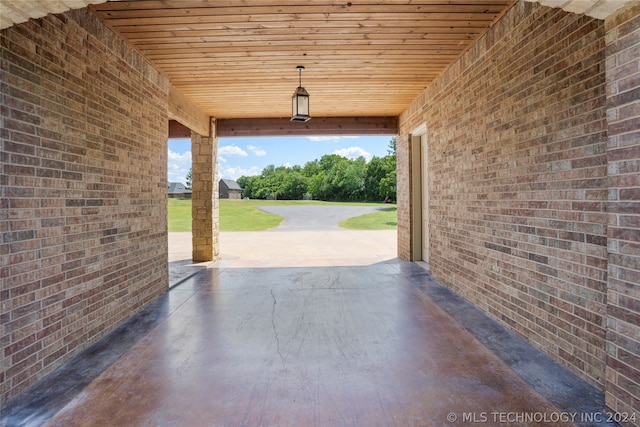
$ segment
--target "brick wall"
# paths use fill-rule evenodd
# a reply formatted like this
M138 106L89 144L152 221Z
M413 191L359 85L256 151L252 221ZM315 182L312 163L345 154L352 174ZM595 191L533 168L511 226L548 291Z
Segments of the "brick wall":
M607 287L606 138L604 22L527 2L518 3L413 103L401 118L401 133L405 134L426 121L429 152L430 236L430 268L436 278L601 389L605 381L605 348Z
M407 109L401 118L401 134L426 123L429 148L430 240L430 267L434 276L602 390L609 410L640 416L640 222L640 4L634 3L605 22L520 1ZM399 222L411 224L409 213L399 208ZM410 230L399 227L399 241L408 242ZM407 247L399 249L399 255L406 259ZM399 184L408 187L410 180L399 180ZM640 425L639 418L627 425Z
M84 9L25 23L0 31L1 84L0 177L0 321L0 404L22 391L111 330L167 289L166 195L167 79Z
M607 366L606 402L609 409L624 413L635 411L640 418L640 3L637 2L608 19L606 23L608 145L607 149L609 200L607 208L609 219L608 225L609 271L608 295ZM639 418L633 425L640 425Z

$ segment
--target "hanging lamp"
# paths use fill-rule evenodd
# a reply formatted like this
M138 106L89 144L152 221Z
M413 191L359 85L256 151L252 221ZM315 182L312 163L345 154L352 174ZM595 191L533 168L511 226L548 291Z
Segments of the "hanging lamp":
M303 66L297 66L296 68L299 73L299 85L292 96L292 115L291 122L305 122L311 119L309 112L309 94L301 84L301 72L306 68Z

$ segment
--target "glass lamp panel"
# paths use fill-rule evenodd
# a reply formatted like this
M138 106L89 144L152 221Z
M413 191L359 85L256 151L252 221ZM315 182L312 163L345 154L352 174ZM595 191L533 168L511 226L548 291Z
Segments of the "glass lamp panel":
M299 95L297 97L297 114L299 115L308 116L309 114L309 96Z

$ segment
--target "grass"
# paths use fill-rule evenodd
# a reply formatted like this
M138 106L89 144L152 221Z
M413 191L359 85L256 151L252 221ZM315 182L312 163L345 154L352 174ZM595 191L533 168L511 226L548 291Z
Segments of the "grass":
M168 200L168 231L171 232L191 231L192 224L191 221L191 215L192 209L191 200L176 199L170 198Z
M363 215L346 219L338 223L343 228L359 230L388 230L397 228L397 207L387 207L377 211Z
M395 206L391 207L387 204L374 203L306 201L298 200L294 201L234 200L222 199L219 204L220 226L220 231L253 231L264 230L276 227L283 221L282 217L266 213L257 209L258 206L295 205L348 205L381 207L385 209L376 212L348 219L339 224L345 228L363 230L371 230L392 229L396 227L397 223ZM191 200L168 199L168 232L191 232Z
M275 203L258 203L258 200L220 200L220 231L255 231L264 230L277 227L285 218L258 210L257 206L269 204L273 205Z

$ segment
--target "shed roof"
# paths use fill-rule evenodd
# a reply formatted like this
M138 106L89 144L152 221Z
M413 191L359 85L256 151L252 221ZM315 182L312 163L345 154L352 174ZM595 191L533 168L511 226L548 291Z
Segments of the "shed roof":
M242 189L237 183L236 181L228 179L222 179L221 178L220 183L224 183L229 190L239 190L241 191Z

